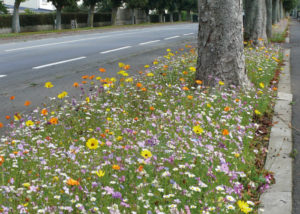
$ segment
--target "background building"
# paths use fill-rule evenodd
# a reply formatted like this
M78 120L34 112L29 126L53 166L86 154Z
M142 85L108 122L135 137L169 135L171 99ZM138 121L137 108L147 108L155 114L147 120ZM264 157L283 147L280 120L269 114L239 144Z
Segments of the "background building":
M55 8L52 3L47 2L47 0L28 0L26 1L21 3L20 8L21 13L25 9L29 9L35 12L50 12L55 10ZM15 0L4 0L4 4L7 6L9 11L12 12Z

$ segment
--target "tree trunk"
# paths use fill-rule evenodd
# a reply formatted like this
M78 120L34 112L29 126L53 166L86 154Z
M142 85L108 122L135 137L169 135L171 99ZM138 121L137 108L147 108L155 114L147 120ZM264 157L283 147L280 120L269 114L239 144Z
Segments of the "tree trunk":
M111 21L112 25L116 25L116 21L118 8L112 8L112 12Z
M61 24L61 13L62 7L57 7L56 10L56 28L57 30L61 30L62 29Z
M173 13L174 12L170 12L170 22L173 23L174 22Z
M134 25L135 23L135 9L133 8L131 8L131 24Z
M182 13L181 12L183 11L178 11L178 21L181 22L182 20Z
M245 3L245 40L252 40L255 46L256 45L260 45L267 41L266 28L267 21L266 8L266 4L265 0L255 0L257 1L250 0L246 0Z
M272 24L276 24L277 23L278 9L279 4L279 0L272 0Z
M218 79L225 81L227 85L239 85L248 86L248 80L245 68L245 64L243 40L242 27L243 29L243 19L242 14L243 10L242 1L225 0L219 1L217 5L214 1L206 1L198 0L199 14L198 48L198 56L196 76L196 80L202 80L205 85L214 86Z
M159 13L159 23L162 23L163 21L163 13Z
M191 11L189 10L187 10L187 20L185 21L191 21Z
M88 16L88 26L92 28L93 28L94 20L94 16L95 4L91 4L89 9Z
M270 38L272 37L272 0L266 0L267 17L266 29L267 37Z
M277 0L277 5L278 3L277 10L277 23L280 22L281 18L280 17L280 9L281 11L280 6L280 0Z
M21 2L17 0L15 0L14 7L13 15L12 20L12 29L13 33L19 33L20 31L19 13L19 7Z

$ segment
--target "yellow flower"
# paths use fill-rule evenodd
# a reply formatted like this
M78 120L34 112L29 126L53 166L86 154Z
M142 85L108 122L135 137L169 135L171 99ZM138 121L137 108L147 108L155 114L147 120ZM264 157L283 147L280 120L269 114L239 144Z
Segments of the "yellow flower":
M27 127L32 126L35 124L30 120L27 120L29 121L26 121L26 126L29 126Z
M261 115L261 112L259 110L255 110L255 114L257 115Z
M97 141L95 138L91 138L86 142L86 146L90 149L97 149L99 145L98 139Z
M54 176L53 179L54 183L55 182L59 180L59 177L58 176Z
M130 78L125 79L125 82L133 82L133 78L130 77Z
M166 51L169 52L171 52L171 49L168 48Z
M207 105L208 108L211 108L212 106L209 102Z
M99 177L103 177L105 175L105 171L99 170L97 171L96 172L97 176Z
M23 183L22 185L27 188L31 187L30 186L30 183Z
M154 63L152 64L157 65L158 63L158 61L156 60L152 62Z
M116 78L113 77L109 80L112 82L116 82Z
M118 136L117 139L117 141L120 141L124 138L122 136Z
M120 68L122 68L126 65L124 63L120 62L118 64Z
M196 68L194 67L189 67L189 70L193 72L197 71L196 70Z
M263 88L265 87L264 83L260 82L262 83L259 83L259 85L262 89Z
M193 129L194 133L198 134L202 134L203 133L203 129L198 125L196 126L194 126Z
M247 214L248 213L252 211L252 207L251 209L249 206L246 202L239 200L237 203L242 212Z
M45 85L46 88L52 88L53 86L54 85L50 82L46 82Z
M160 92L157 93L158 96L162 96L162 93Z
M61 99L62 99L69 94L65 91L61 92L63 93L58 94L58 98Z
M150 73L147 74L148 77L153 77L154 75L154 74L150 72Z
M152 157L152 153L148 150L146 149L141 152L141 156L142 156L146 159L151 158Z
M149 65L145 65L144 68L149 68L151 66Z
M90 98L88 97L86 97L86 102L89 103L90 102Z
M219 85L221 85L221 86L225 84L223 83L225 82L219 81Z
M260 71L264 70L262 68L258 68L259 72Z

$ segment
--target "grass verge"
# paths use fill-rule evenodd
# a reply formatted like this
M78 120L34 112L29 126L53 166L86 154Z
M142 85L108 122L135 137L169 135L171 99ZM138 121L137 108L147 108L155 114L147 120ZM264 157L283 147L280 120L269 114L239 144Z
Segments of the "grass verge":
M218 86L214 88L205 88L200 81L194 81L196 54L192 47L188 46L189 52L167 50L167 54L162 58L155 60L152 65L145 65L145 69L138 77L130 76L130 66L120 62L119 78L114 77L103 79L99 76L82 76L82 81L74 83L73 87L78 87L82 98L69 100L65 91L57 95L50 106L38 108L30 115L13 114L8 116L10 130L7 136L1 137L0 152L0 203L2 212L55 213L59 212L72 213L175 213L246 213L255 212L258 205L259 194L269 187L273 180L272 173L264 170L258 162L266 153L266 145L257 140L262 121L265 115L271 114L270 107L277 89L274 74L282 58L277 48L245 48L246 61L249 77L253 83L251 89L245 90L231 86L226 86L226 82L216 79ZM52 83L45 84L51 94ZM99 72L106 72L105 68L100 68Z

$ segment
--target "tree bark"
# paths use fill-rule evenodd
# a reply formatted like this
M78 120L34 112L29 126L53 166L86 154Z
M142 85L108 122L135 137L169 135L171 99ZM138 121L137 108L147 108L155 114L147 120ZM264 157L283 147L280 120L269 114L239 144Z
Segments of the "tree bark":
M265 0L246 0L245 3L245 40L252 40L255 46L256 45L260 45L267 41L266 26L267 25L266 4Z
M61 24L61 13L62 7L57 7L56 10L56 28L57 30L61 30L62 29Z
M19 13L19 9L21 2L17 0L15 0L14 7L13 15L12 20L12 29L13 33L18 33L20 32L20 28Z
M174 22L173 13L174 12L170 12L170 22L173 23Z
M277 20L277 23L280 22L281 18L280 17L280 9L281 11L280 6L280 0L277 0L277 5L278 3L277 10L277 18L276 16Z
M116 25L116 21L118 8L112 8L112 12L111 21L112 25Z
M205 85L214 86L218 79L225 81L227 85L231 84L236 85L248 86L248 80L245 68L245 64L243 40L243 35L242 31L243 25L243 19L242 14L243 10L242 1L224 0L216 2L217 1L206 1L198 0L199 14L198 48L198 56L196 76L196 80L202 80Z
M279 0L273 0L272 5L272 24L276 24L277 23L278 9L279 4Z
M187 20L185 21L191 21L191 11L189 10L187 10Z
M92 28L93 28L94 20L94 16L95 4L91 4L89 9L88 16L88 26Z
M181 9L179 12L178 10L178 21L181 22L182 20L182 15L181 11L182 13Z
M159 23L162 23L163 21L163 13L159 13Z
M272 37L272 0L266 0L267 16L266 31L267 37L270 38Z
M131 24L134 25L135 23L135 9L133 8L131 8Z

